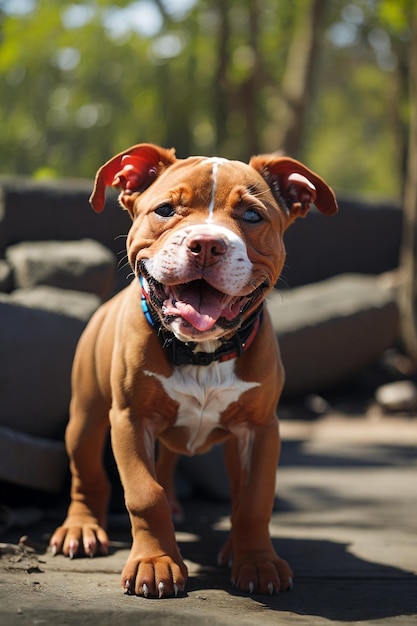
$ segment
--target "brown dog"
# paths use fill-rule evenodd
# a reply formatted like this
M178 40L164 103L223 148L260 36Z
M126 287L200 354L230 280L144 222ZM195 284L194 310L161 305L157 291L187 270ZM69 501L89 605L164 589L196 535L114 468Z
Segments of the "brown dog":
M128 257L137 279L96 312L79 342L73 368L73 391L66 440L72 474L72 499L65 522L54 533L50 542L53 551L73 557L79 550L90 556L108 551L105 523L110 490L102 465L102 451L109 430L132 527L133 545L122 575L122 586L130 593L146 596L172 596L185 589L187 570L176 543L171 513L175 502L172 474L177 454L202 453L216 443L225 441L226 462L231 484L232 509L230 537L218 556L221 563L232 563L232 582L239 590L271 594L292 586L292 569L275 553L268 530L275 492L275 478L280 446L276 406L285 379L273 328L263 300L278 280L285 258L283 234L296 217L305 215L313 202L322 213L334 214L337 210L334 194L322 179L295 160L275 155L256 156L248 164L216 158L193 157L176 160L174 151L142 143L113 158L98 171L91 202L97 212L103 209L107 184L120 188L120 204L129 211L133 222L127 240ZM159 457L155 466L154 453L155 442L159 439Z

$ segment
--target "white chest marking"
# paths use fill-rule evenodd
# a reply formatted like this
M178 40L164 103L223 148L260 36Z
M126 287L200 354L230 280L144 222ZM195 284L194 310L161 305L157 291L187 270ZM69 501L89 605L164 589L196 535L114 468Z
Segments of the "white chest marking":
M189 432L187 448L191 454L203 446L212 430L220 426L220 415L231 403L237 401L243 392L260 385L258 382L245 382L236 377L234 370L234 360L224 362L215 362L208 366L186 365L176 368L171 376L167 377L148 371L144 373L159 380L167 394L179 404L176 425L186 427Z

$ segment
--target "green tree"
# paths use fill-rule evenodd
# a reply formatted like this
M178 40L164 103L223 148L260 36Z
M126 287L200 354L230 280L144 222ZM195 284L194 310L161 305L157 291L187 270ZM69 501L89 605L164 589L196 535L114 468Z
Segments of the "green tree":
M402 188L408 100L404 87L407 31L392 30L390 20L382 20L381 7L390 0L294 0L175 0L100 1L4 0L1 11L0 72L0 146L1 172L14 174L92 177L98 165L113 154L136 142L149 141L176 147L179 157L198 152L244 159L254 153L283 148L321 173L335 188L397 196ZM28 11L18 13L12 7L28 5Z
M407 172L405 183L404 202L404 220L401 262L401 281L399 298L402 336L405 348L417 364L417 7L414 6L407 16L412 26L411 31L411 40L409 52L410 66L409 76L410 82L410 127L408 147Z

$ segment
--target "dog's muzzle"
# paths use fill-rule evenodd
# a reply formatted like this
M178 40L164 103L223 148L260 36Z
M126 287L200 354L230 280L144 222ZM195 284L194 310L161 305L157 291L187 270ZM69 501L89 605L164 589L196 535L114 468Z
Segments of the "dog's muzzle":
M145 260L138 264L138 272L143 278L143 286L148 302L157 312L164 326L169 329L173 321L181 319L182 324L189 325L195 331L203 333L216 327L225 331L230 331L238 328L242 321L244 314L263 298L265 290L270 287L265 283L257 287L249 294L242 296L234 296L221 292L203 279L174 285L166 285L158 281L148 272Z

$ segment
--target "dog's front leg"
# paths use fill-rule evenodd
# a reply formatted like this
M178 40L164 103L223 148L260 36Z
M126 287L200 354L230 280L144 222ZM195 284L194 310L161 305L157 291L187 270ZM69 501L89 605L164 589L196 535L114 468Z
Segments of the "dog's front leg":
M174 480L175 474L175 469L180 455L170 450L166 446L159 442L158 454L157 458L156 471L157 478L160 484L164 487L166 495L170 504L171 515L174 523L180 523L184 521L184 512L180 502L177 498L176 493Z
M249 451L238 438L229 440L226 444L226 462L231 484L232 500L232 528L230 536L219 556L219 560L224 563L232 562L232 582L238 589L251 593L273 594L292 587L292 571L288 564L277 555L271 541L269 527L275 494L275 482L280 446L278 423L275 417L268 425L256 427L249 435L252 439ZM242 456L242 449L247 450Z
M158 597L175 595L184 590L187 577L187 569L182 559L176 542L169 503L163 487L156 480L153 452L153 435L146 428L141 420L132 415L129 409L119 410L112 409L111 416L113 449L124 489L126 506L130 516L133 541L131 551L122 573L122 585L127 592L138 595Z

